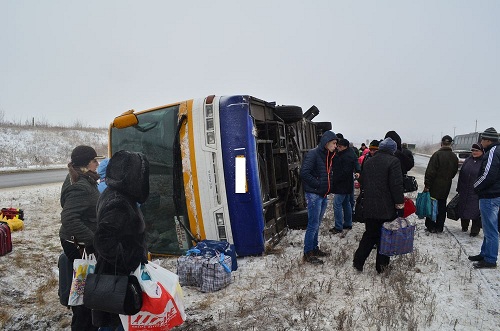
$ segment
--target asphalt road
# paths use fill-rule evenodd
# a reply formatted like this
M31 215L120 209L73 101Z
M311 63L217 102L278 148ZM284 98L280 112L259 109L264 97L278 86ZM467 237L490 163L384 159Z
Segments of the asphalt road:
M7 188L24 186L35 185L47 184L54 183L63 183L68 173L68 169L52 169L48 170L26 171L9 172L9 173L0 172L0 189Z

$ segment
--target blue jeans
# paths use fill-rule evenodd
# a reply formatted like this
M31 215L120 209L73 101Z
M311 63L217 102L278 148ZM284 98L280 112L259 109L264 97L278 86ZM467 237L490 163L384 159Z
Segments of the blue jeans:
M352 227L352 206L350 200L350 194L334 194L333 205L334 209L335 229L336 229L342 232L343 228Z
M314 249L318 248L318 237L320 224L326 210L327 205L328 201L327 197L325 197L312 193L306 192L305 195L307 203L308 217L308 222L305 235L304 242L304 253L307 253L314 250Z
M479 204L483 229L483 234L484 236L482 245L480 255L483 256L485 261L489 263L496 263L497 260L499 244L498 217L500 205L500 197L489 199L480 199Z

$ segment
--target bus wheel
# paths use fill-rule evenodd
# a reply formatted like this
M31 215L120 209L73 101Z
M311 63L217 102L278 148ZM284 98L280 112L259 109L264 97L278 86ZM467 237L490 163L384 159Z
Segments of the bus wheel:
M316 126L317 129L321 131L321 133L324 133L326 131L332 130L332 123L330 122L313 122Z
M289 213L286 216L287 220L287 224L290 229L305 229L307 228L308 220L308 216L307 209L301 211Z
M302 120L303 117L302 108L298 106L276 106L275 109L275 114L281 118L285 123L285 124L298 122L298 121Z

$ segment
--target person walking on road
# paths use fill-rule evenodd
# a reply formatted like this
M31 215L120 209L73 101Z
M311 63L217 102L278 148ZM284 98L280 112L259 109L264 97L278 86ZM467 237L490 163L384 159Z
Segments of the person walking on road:
M445 135L441 141L441 148L432 155L429 161L425 172L424 185L424 192L430 192L431 198L437 199L437 216L435 221L428 217L426 217L425 226L430 233L443 232L446 216L446 210L447 200L452 184L452 180L458 171L458 158L453 152L451 148L452 139L449 135Z
M469 260L476 261L473 265L476 268L497 268L497 262L499 243L499 233L498 229L500 201L500 149L499 136L496 130L492 126L481 133L481 145L483 146L485 153L483 157L479 176L474 184L474 189L479 197L479 205L484 234L482 246L479 254L474 256L469 256Z
M304 261L317 265L325 262L317 257L325 257L329 255L327 252L320 250L318 242L319 228L327 206L328 200L327 196L331 192L330 179L332 168L332 164L338 139L334 132L326 130L323 134L317 147L309 151L304 158L300 172L303 183L307 203L308 217L308 222L304 240Z

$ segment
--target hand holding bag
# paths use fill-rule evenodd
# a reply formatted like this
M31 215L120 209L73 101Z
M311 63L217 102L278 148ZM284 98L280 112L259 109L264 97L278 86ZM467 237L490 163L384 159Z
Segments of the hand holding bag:
M84 249L83 255L81 259L75 259L73 263L73 274L68 303L69 306L74 306L83 305L83 300L84 290L86 279L88 275L94 273L95 269L96 261L94 254L87 254Z
M432 207L430 194L427 190L427 192L424 192L418 193L416 201L416 214L420 220L426 217L431 217L432 215Z
M142 304L142 291L137 278L133 275L115 275L102 274L103 263L96 274L88 274L84 290L83 302L86 307L92 309L116 314L133 315L140 311Z
M414 234L415 230L415 225L405 218L398 218L391 222L385 222L381 228L381 236L379 248L379 253L388 256L400 255L410 253L413 251Z

